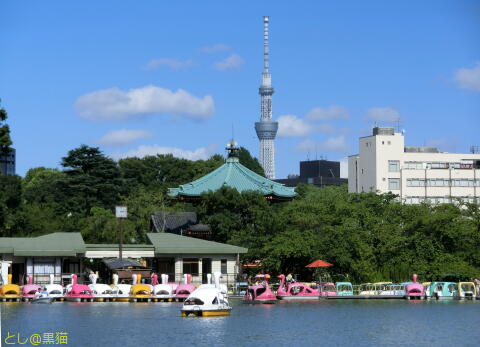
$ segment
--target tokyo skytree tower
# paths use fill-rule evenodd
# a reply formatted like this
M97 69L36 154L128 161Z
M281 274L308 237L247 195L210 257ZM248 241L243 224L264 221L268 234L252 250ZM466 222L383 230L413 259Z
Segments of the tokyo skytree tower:
M259 157L260 163L264 170L267 178L271 179L275 179L275 154L274 141L278 128L278 122L272 121L272 95L274 92L271 81L271 75L269 71L269 54L268 31L269 19L268 15L263 17L264 29L264 69L262 73L262 83L259 89L259 93L261 97L261 109L260 122L255 122L255 129L260 142L260 153Z

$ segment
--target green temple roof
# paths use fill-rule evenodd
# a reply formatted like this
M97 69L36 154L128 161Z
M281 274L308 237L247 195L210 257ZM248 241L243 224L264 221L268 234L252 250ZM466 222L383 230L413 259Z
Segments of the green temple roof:
M224 186L227 186L235 189L239 192L252 191L256 191L272 199L283 200L290 200L297 195L292 187L287 187L283 184L272 181L256 173L242 165L236 155L235 148L232 146L227 148L229 151L229 156L224 164L210 173L196 180L186 184L181 185L177 188L169 188L169 196L174 197L190 197L192 198L199 197L204 193L217 190Z

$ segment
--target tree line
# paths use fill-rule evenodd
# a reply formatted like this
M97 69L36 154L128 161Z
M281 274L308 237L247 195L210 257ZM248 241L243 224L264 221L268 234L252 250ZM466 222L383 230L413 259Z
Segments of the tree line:
M223 156L215 155L207 160L193 161L162 155L122 159L117 162L103 154L99 148L83 145L70 151L61 160L62 170L41 167L30 169L23 178L18 176L0 176L0 236L34 236L55 232L81 232L87 243L117 243L117 221L114 216L114 205L127 204L129 211L128 218L125 222L125 241L129 243L145 243L151 215L155 211L196 211L199 217L199 222L210 226L213 240L246 247L250 250L243 258L245 262L260 260L261 267L255 270L273 273L292 272L307 277L314 273L304 266L315 259L323 259L335 265L328 270L334 280L346 279L358 282L390 281L406 281L414 271L424 280L463 279L480 276L480 205L466 203L431 205L407 205L397 202L393 194L376 194L372 193L348 194L346 186L321 188L309 185L297 186L298 197L292 202L270 203L261 195L255 192L240 193L233 189L225 187L216 192L208 192L195 204L181 203L166 196L167 188L178 186L203 176L225 163ZM259 174L264 174L258 162L242 147L239 161Z

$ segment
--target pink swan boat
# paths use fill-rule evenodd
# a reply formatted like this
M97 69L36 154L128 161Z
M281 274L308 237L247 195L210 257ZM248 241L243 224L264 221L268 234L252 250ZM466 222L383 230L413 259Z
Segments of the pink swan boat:
M314 289L304 283L300 282L294 282L287 285L285 283L285 275L282 274L278 276L281 280L280 285L277 291L277 298L281 300L308 300L319 299L320 294L318 289Z
M425 293L425 289L423 284L417 282L417 274L413 274L413 282L405 285L405 297L408 299L415 299L419 300L423 299Z
M249 286L247 290L243 299L243 303L255 304L259 303L260 304L273 304L277 302L276 295L272 291L268 282L270 275L266 274L260 274L255 276L255 278L263 282L260 284Z
M90 289L87 285L77 283L77 277L76 273L71 275L72 281L72 283L69 289L67 289L67 292L65 296L65 300L70 301L74 301L78 302L83 301L93 301L93 297L94 297Z
M32 275L28 275L28 284L23 286L22 289L22 299L27 300L35 298L35 294L40 291L41 287L40 285L33 284L33 277Z
M184 274L184 283L178 285L175 291L175 299L183 301L184 300L197 288L192 284L191 285L192 275L190 274Z

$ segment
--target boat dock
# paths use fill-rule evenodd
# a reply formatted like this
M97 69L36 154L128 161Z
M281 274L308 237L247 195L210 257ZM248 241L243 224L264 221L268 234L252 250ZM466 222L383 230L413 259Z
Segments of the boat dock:
M346 300L355 299L405 299L405 296L399 295L347 295L343 296L328 296L320 297L320 299L332 299L339 300L348 299Z

